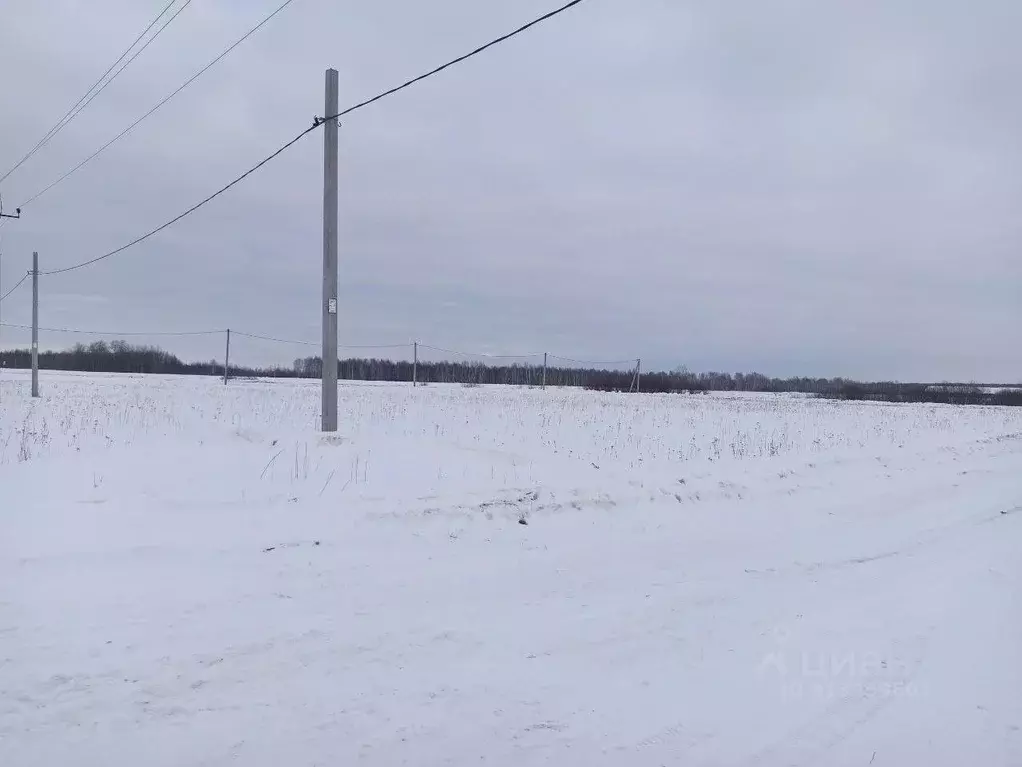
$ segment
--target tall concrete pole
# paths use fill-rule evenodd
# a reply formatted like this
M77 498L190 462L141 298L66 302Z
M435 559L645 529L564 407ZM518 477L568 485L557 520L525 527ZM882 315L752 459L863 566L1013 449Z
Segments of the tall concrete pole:
M337 354L338 318L338 134L337 118L327 119L324 125L324 205L323 238L322 375L322 432L337 432L338 366ZM338 114L338 71L328 68L325 79L325 119Z
M31 382L31 395L34 399L39 397L38 366L38 341L39 319L39 296L38 285L39 273L37 252L33 252L32 284L33 288L32 321L31 362L32 367Z
M228 385L229 375L230 345L230 331L229 327L226 331L226 344L225 355L224 378L224 385Z

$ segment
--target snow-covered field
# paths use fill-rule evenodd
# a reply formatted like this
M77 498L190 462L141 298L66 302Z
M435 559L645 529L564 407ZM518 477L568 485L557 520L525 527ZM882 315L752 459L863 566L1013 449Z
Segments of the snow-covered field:
M828 402L793 396L636 396L492 387L341 385L341 435L318 435L318 383L87 375L43 373L43 399L30 401L24 373L0 372L0 766L12 765L500 765L1019 765L1022 757L1022 409Z

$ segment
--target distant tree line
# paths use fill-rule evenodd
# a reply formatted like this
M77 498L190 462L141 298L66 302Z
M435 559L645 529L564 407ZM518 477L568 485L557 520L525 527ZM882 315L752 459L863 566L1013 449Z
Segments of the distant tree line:
M428 362L420 360L417 366L416 379L422 383L458 383L472 385L492 384L538 386L543 382L543 366L516 363L508 364L490 364L477 361L438 361ZM556 367L547 367L546 381L549 386L573 386L627 391L633 383L634 370L620 371ZM411 382L413 378L413 366L412 362L380 359L339 359L339 378L344 380L395 381ZM298 377L317 377L321 376L322 360L318 357L307 357L294 360L293 369ZM667 392L671 389L648 389Z
M993 391L969 384L926 384L879 382L870 383L846 382L835 392L828 392L825 396L846 400L862 400L892 402L920 402L965 405L997 405L1022 406L1022 389L1016 388L1012 389L991 387Z
M223 364L214 362L196 363L184 363L176 356L157 347L131 345L121 339L110 342L96 341L87 345L78 343L66 351L39 351L39 364L41 369L98 372L211 375L216 373L219 365L219 374L223 373ZM0 366L25 369L31 367L31 353L29 349L0 350Z
M691 372L682 366L672 371L642 373L640 390L644 392L665 393L720 391L757 392L801 392L834 399L961 404L1022 405L1022 389L989 392L975 385L881 382L863 383L841 378L813 378L807 377L773 378L757 373ZM204 375L223 376L223 363L214 361L187 363L159 347L132 345L120 339L109 343L102 341L76 345L66 351L44 351L39 353L41 369L117 373ZM422 383L498 384L538 387L543 382L542 366L519 364L486 364L481 362L419 361L416 379ZM545 380L549 386L571 386L606 391L628 391L635 386L635 371L548 367ZM412 362L380 359L350 358L338 362L338 376L343 380L410 382L414 379ZM290 367L264 367L230 366L230 377L319 378L323 365L319 356L295 359ZM29 349L0 350L0 367L28 369L32 360Z

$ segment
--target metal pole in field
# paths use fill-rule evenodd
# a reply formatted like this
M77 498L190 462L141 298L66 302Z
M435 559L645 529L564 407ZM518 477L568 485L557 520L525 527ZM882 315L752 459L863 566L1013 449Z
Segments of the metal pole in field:
M21 209L17 207L15 215L8 214L4 214L2 210L2 200L0 200L0 224L2 224L4 219L11 219L13 220L20 219ZM2 248L0 248L0 261L2 261ZM2 289L0 289L0 295L4 295ZM0 267L2 267L2 263L0 263Z
M37 252L33 252L32 282L33 286L32 323L31 362L32 367L31 382L31 395L34 399L39 397L38 370L38 357L39 301L38 283L39 273Z
M542 388L545 389L547 381L547 373L548 353L544 351L544 356L542 378Z
M230 331L229 327L226 331L226 348L225 355L224 378L224 386L228 384L229 375L230 335Z
M641 375L641 358L637 359L636 374L636 393L640 393Z
M337 118L326 120L324 127L324 207L323 240L322 373L322 431L327 432L337 431L338 367L337 328L338 262L338 130ZM334 69L327 69L325 79L325 118L338 114L338 72Z
M413 387L417 386L417 375L418 353L418 341L414 342L413 363Z
M0 296L4 295L3 294L2 285L2 251L0 251ZM0 308L2 308L2 302L0 302ZM0 327L0 333L2 333L2 327ZM0 351L2 351L2 346L0 346Z

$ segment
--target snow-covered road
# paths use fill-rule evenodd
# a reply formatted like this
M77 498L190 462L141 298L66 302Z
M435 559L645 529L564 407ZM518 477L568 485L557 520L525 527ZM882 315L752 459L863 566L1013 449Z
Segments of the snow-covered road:
M789 399L631 398L557 391L360 389L341 398L350 427L341 440L321 440L302 419L314 412L314 391L239 384L227 394L207 383L67 379L39 404L3 392L0 466L0 765L535 765L1022 765L1022 415L996 409L846 405Z

